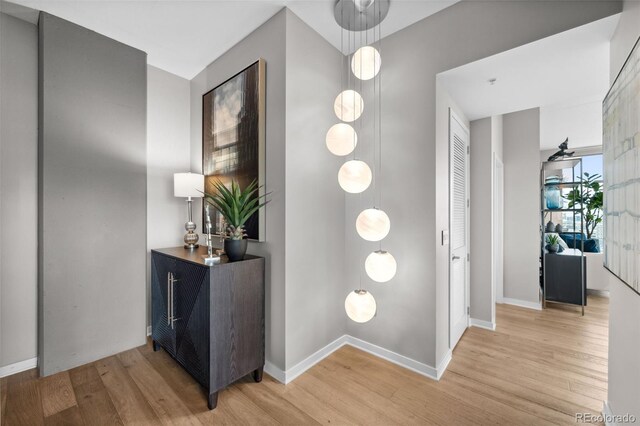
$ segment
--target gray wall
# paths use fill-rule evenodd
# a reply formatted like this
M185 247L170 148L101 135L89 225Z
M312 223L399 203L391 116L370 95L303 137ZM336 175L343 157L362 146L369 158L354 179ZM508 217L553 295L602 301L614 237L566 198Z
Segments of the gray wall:
M630 414L635 415L636 419L640 418L640 296L608 272L609 278L610 300L608 394L608 399L613 413L617 415ZM640 2L627 0L624 4L623 11L617 28L611 41L611 49L610 74L612 83L616 77L631 49L640 35Z
M0 139L2 143L0 150L0 261L2 265L0 276L0 292L2 296L0 308L0 367L37 357L37 264L35 260L37 233L37 120L38 106L37 84L38 78L37 55L37 29L35 25L4 14L0 14L0 94L0 114L2 121L0 128Z
M471 318L493 323L495 319L495 290L494 251L496 231L494 220L494 156L502 161L503 151L503 116L494 116L471 122L471 213L471 271L470 298Z
M148 65L147 70L147 265L147 325L151 325L150 270L150 249L182 245L185 231L184 224L187 219L186 199L173 197L173 173L190 171L190 81Z
M145 340L145 261L146 239L146 54L64 20L42 13L39 25L39 292L39 332L38 349L40 373L46 375L77 366L143 344Z
M503 149L504 175L504 297L532 303L539 303L539 225L540 221L539 182L539 150L540 142L539 109L536 108L503 115L503 133L504 145Z
M384 286L372 286L379 308L377 318L364 325L349 324L349 333L432 366L441 360L448 349L443 343L448 335L448 248L439 245L439 232L448 226L447 164L448 138L437 138L436 109L436 74L444 71L619 12L621 4L614 2L460 2L384 39L382 44L383 136L384 180L382 184L384 199L383 207L391 217L391 231L384 244L396 257L399 266L396 278ZM364 257L348 257L347 277L350 283L357 283ZM346 227L354 221L361 205L347 198ZM348 235L347 253L353 252L361 243Z
M471 220L471 259L470 306L472 318L492 323L492 265L493 261L492 250L492 237L493 233L492 208L492 119L490 117L471 122L471 196L472 202L470 210Z
M325 134L329 127L338 122L331 106L340 90L340 72L344 56L291 12L287 10L286 31L286 176L286 366L287 370L345 333L346 319L342 302L354 285L347 285L344 278L345 246L340 230L345 228L345 194L337 182L337 172L344 160L329 153L325 144Z
M260 58L266 60L266 109L267 113L266 136L266 190L273 193L270 197L271 201L266 208L266 241L261 243L250 242L248 252L266 257L266 359L281 370L285 370L285 243L285 216L286 212L285 199L286 190L285 171L286 158L285 145L285 116L286 112L285 101L286 86L285 81L286 55L286 14L284 9L208 66L191 81L191 171L202 172L202 95ZM194 203L194 219L196 223L201 224L200 203ZM299 235L301 241L306 240L307 236L302 231Z

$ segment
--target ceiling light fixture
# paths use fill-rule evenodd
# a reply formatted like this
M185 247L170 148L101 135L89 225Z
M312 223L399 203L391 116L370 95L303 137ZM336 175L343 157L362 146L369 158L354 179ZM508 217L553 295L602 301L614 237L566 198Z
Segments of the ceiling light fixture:
M397 269L397 264L394 257L388 252L382 250L378 250L370 253L365 262L365 269L369 277L373 280L380 283L388 282L395 276Z
M379 73L381 65L381 58L378 50L371 46L363 46L356 51L351 60L351 69L354 75L361 80L369 80L375 77Z
M357 144L357 135L354 128L350 125L346 123L339 123L332 126L327 133L326 138L326 143L327 147L332 154L339 156L345 156L353 152Z
M356 230L360 237L367 241L380 241L386 237L390 229L390 220L386 213L375 206L376 186L379 192L378 203L381 203L381 191L379 183L381 171L381 161L376 165L376 158L380 158L381 143L376 148L376 136L381 141L381 98L380 94L381 84L380 24L387 14L389 7L389 0L338 0L334 10L334 15L341 28L341 51L344 55L344 31L347 30L347 40L348 52L355 52L347 62L347 83L345 88L343 76L341 83L341 92L334 101L334 111L338 118L345 123L336 124L329 129L326 136L326 146L333 155L348 155L353 153L354 158L344 163L338 172L338 180L342 189L349 193L363 193L374 181L374 207L366 209L359 214L356 221ZM363 82L372 79L373 100L372 109L374 166L377 170L373 174L366 162L355 159L355 151L358 141L355 127L349 125L362 117L364 111ZM362 287L362 271L360 271L360 288L349 293L345 300L345 311L350 319L359 323L366 323L375 316L377 308L375 299L371 293ZM391 280L396 274L397 265L393 255L380 249L368 255L365 264L365 269L368 276L374 281L382 283ZM372 28L374 44L378 43L377 48L369 44L369 32ZM356 32L359 32L359 48L356 49ZM360 120L360 130L362 130L362 120Z
M354 90L345 90L336 97L334 104L334 111L337 117L343 121L348 122L352 122L358 119L362 115L364 108L364 103L360 94Z
M377 309L375 298L368 291L361 289L352 291L348 294L345 300L345 310L349 318L355 322L361 323L365 323L372 319L375 316Z
M338 180L339 184L343 190L349 193L355 194L363 192L370 186L372 179L372 173L370 168L365 162L357 160L351 160L344 163L340 169L338 175Z

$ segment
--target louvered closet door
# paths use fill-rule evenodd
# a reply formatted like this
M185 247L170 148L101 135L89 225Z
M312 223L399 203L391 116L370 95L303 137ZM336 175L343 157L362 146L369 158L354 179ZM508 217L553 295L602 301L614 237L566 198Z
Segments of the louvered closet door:
M469 264L467 255L469 232L469 132L459 119L450 111L450 233L450 347L453 349L468 326L468 284Z

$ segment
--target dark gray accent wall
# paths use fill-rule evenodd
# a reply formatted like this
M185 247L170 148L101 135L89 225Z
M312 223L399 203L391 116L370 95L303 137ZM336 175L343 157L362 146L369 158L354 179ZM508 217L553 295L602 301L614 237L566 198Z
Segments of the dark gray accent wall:
M39 311L38 352L40 373L47 376L145 343L146 161L146 54L138 50L56 17L42 12L39 23L39 251Z

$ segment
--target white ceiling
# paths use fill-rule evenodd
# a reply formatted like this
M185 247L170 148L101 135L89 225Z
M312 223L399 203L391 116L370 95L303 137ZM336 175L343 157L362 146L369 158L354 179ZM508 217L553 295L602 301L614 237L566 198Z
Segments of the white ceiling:
M570 149L602 145L602 102L598 101L572 105L553 105L540 108L540 150L555 149L568 137Z
M340 48L340 29L333 17L334 0L201 0L197 1L181 0L114 0L11 0L12 3L47 12L95 31L126 44L147 52L149 64L188 79L192 78L209 64L286 6L336 47ZM382 25L382 37L397 31L457 2L458 0L439 1L431 0L392 0L389 13Z
M590 146L601 139L601 124L595 124L593 120L601 121L600 105L609 87L609 43L620 16L616 15L468 64L442 73L437 77L470 120L537 107L541 107L541 131L541 149L556 148L570 133L570 147ZM492 78L498 79L493 86L487 81Z

